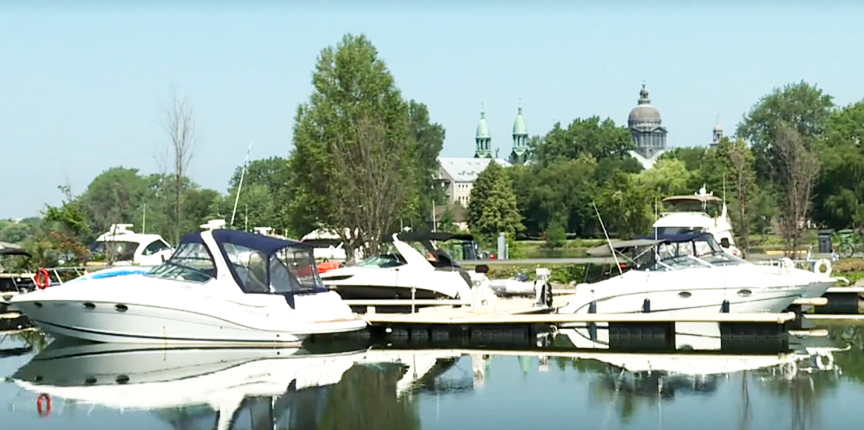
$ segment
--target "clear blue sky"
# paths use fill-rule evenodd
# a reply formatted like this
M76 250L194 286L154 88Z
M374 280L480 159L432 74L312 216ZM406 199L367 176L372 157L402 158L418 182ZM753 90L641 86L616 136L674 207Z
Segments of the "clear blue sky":
M224 193L234 168L242 162L249 141L254 141L252 159L290 154L295 107L309 98L312 67L321 48L337 43L345 32L367 33L388 65L405 97L427 103L433 120L446 127L445 156L470 156L481 102L485 103L494 143L504 157L509 151L511 127L521 97L530 134L544 134L554 123L597 114L624 124L645 79L654 105L660 109L671 146L707 145L717 116L729 132L755 102L774 87L803 79L819 85L844 105L864 98L862 7L850 1L822 2L761 2L758 6L732 0L701 7L691 2L548 2L385 2L370 0L361 7L344 2L292 2L290 7L272 2L253 2L245 8L224 2L85 2L0 2L0 157L4 179L0 180L0 218L36 215L47 203L58 204L62 196L56 187L68 179L77 195L102 171L113 166L136 167L147 174L158 170L153 156L168 147L163 114L172 90L188 96L197 110L198 138L190 173L194 181Z

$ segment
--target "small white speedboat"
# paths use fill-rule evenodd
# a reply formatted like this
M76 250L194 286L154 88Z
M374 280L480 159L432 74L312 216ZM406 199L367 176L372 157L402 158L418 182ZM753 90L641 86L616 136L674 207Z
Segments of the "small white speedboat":
M790 306L795 299L819 297L838 281L827 273L797 269L790 260L780 267L756 265L727 253L716 241L711 233L697 232L665 236L659 238L621 242L612 248L643 250L625 264L634 268L622 274L600 282L578 285L575 294L566 306L559 309L558 313L621 313L654 312L695 313L718 312L744 313L759 312L780 312ZM588 252L597 255L599 248Z
M354 265L331 270L321 275L325 285L338 293L346 300L395 299L409 300L413 298L429 300L442 299L455 300L460 299L470 303L474 286L488 280L484 274L463 269L459 263L445 251L437 247L433 242L437 241L460 240L473 242L473 236L464 234L440 233L401 233L392 235L389 241L393 246L394 252L373 256ZM426 249L428 257L423 254L407 242L419 242Z
M48 334L102 342L177 344L227 344L248 345L297 344L310 335L355 331L365 328L365 321L354 315L338 294L324 287L317 272L311 248L296 242L232 230L214 230L186 235L177 250L166 262L147 273L86 279L13 297L10 303Z

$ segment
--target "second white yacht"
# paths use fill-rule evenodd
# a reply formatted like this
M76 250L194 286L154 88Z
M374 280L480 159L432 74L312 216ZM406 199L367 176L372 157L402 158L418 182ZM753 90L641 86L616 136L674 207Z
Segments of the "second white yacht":
M753 264L725 252L710 233L688 233L619 243L618 249L634 249L635 257L625 263L632 268L622 274L593 284L580 284L568 305L559 309L558 313L615 313L660 312L692 313L719 312L748 313L753 312L781 312L797 298L821 297L837 280L825 274L795 268L790 259L779 267ZM597 256L600 248L591 251Z

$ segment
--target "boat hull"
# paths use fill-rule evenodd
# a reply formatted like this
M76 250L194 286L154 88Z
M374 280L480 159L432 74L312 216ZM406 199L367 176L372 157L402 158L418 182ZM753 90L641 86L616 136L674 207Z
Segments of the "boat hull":
M85 302L72 301L62 302L46 301L16 304L17 308L29 316L31 321L45 332L55 336L75 338L98 342L123 343L192 345L298 345L309 335L355 331L365 328L365 322L361 320L349 320L307 323L285 330L272 329L268 330L247 326L230 320L229 316L208 315L175 308L128 304L126 311L118 312L114 303L96 302L86 302L94 308L85 308Z
M580 285L573 300L558 312L565 313L591 313L673 312L677 314L724 312L724 303L728 303L730 313L779 312L786 309L798 298L821 297L836 281L830 278L818 279L808 272L795 273L797 280L787 276L775 275L746 267L745 271L730 272L703 270L696 270L685 274L680 272L652 273L629 272L615 278L589 285Z
M365 321L352 314L336 293L329 291L298 295L289 298L273 294L217 294L218 284L202 284L193 286L180 282L154 279L139 275L127 275L72 283L16 296L12 301L12 306L26 315L34 324L51 335L101 342L192 345L288 345L300 343L310 335L356 331L366 327Z

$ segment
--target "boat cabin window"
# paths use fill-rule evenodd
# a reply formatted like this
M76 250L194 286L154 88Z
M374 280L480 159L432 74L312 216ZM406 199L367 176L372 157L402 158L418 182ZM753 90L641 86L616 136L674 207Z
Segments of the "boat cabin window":
M152 255L170 248L163 240L157 239L148 245L143 251L143 255L147 256Z
M698 232L703 232L706 230L701 228L683 227L656 227L657 235L660 236L675 235L682 234Z
M106 260L119 261L130 261L134 259L134 255L139 245L137 242L123 241L97 241L91 249L94 261L102 261Z
M197 282L205 282L215 277L216 273L215 265L212 258L205 245L201 243L183 243L171 257L161 265L151 270L148 275L160 278L178 280Z
M271 285L275 293L294 293L311 292L325 289L318 275L315 259L311 250L301 249L284 248L270 257L270 265Z
M316 291L324 288L317 273L316 263L311 249L287 247L277 251L269 257L262 252L240 245L228 243L224 243L223 247L241 288L247 293L299 293Z
M267 274L268 269L267 264L268 260L266 254L244 246L228 243L224 243L223 246L229 262L233 267L241 287L246 293L269 293L270 291Z

